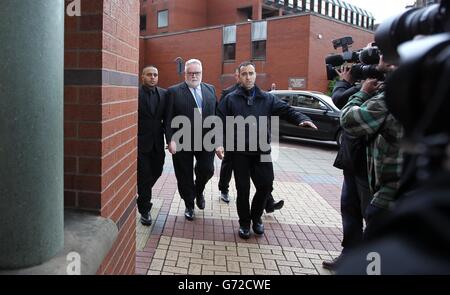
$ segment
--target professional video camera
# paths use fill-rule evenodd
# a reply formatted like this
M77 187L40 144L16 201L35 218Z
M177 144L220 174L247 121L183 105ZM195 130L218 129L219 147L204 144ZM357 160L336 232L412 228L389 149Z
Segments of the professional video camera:
M415 133L414 137L418 138L431 133L444 132L450 135L450 125L448 121L448 113L450 113L450 91L449 87L450 71L450 0L442 0L440 4L436 4L420 9L411 9L400 15L389 19L381 24L375 34L375 40L383 55L384 61L394 64L399 65L398 69L388 78L386 90L386 100L392 112L405 126L407 135Z
M377 66L379 62L380 56L378 48L373 43L371 47L352 52L349 48L349 45L353 44L353 39L349 36L331 41L335 49L342 47L343 51L342 55L337 54L328 56L325 60L327 71L327 80L334 80L338 75L335 70L339 68L345 63L351 64L351 73L355 81L371 78L375 78L380 80L384 80L384 74L377 70Z

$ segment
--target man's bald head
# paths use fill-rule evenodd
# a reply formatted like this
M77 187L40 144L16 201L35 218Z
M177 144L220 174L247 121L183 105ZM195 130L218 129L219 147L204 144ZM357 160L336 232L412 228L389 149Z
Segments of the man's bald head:
M159 76L158 69L154 66L148 66L143 69L141 79L142 77L142 84L148 87L155 87L158 83L158 74Z

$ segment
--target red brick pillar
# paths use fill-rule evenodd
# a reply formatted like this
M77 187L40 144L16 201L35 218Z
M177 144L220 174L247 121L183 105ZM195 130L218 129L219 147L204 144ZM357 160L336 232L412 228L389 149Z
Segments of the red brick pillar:
M137 157L137 106L138 84L139 34L139 0L116 1L110 0L81 0L81 16L66 17L65 38L65 103L64 107L65 123L65 207L91 211L104 217L110 218L117 224L119 231L118 239L98 270L98 274L134 274L135 266L136 231L135 226L135 209Z
M252 20L262 20L262 0L253 0L253 4L252 11L253 11Z

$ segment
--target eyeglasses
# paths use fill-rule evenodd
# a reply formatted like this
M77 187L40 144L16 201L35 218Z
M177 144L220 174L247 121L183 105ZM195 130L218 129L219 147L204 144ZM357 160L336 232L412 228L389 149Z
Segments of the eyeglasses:
M147 76L158 77L158 74L154 73L148 73Z
M203 73L201 72L187 72L187 75L190 76L199 76Z

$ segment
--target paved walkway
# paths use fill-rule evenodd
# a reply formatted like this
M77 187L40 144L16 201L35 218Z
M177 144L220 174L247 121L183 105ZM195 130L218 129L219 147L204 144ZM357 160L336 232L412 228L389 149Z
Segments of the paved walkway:
M163 175L154 187L152 217L154 221L152 227L143 227L137 219L137 240L136 273L152 275L169 274L207 274L211 275L234 274L258 275L269 274L331 274L321 266L322 259L329 259L339 255L341 248L340 243L342 236L339 199L342 180L341 171L332 166L337 150L336 145L293 139L283 139L280 145L279 159L274 163L275 179L273 196L276 200L285 199L285 206L271 214L264 214L265 234L259 237L252 234L250 240L243 240L236 234L239 227L235 201L236 193L233 179L230 185L231 202L227 204L219 200L218 181L220 162L216 157L215 161L216 173L205 189L206 208L202 211L195 207L196 219L192 222L184 219L184 204L178 194L171 156L167 156ZM252 186L251 196L255 192Z

